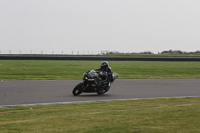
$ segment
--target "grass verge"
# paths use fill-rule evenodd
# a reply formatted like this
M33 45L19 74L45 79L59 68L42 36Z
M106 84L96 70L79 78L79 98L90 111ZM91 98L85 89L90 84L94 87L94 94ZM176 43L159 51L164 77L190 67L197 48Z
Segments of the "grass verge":
M200 132L200 112L200 98L170 98L168 99L148 99L138 100L116 101L99 102L83 103L61 104L51 105L42 105L21 107L3 108L0 109L0 128L1 132L69 132L85 132L89 133L100 132Z
M146 132L200 132L200 113L200 98L171 98L169 99L155 99L120 101L99 102L83 103L64 104L23 107L3 108L0 109L0 132L60 132L58 131L66 132ZM97 69L100 65L101 61L46 61L36 60L0 60L0 80L22 80L45 79L81 79L83 72L92 69ZM148 62L136 61L132 62L124 61L109 61L111 68L112 66L113 71L119 73L119 78L200 78L199 70L200 66L199 62Z
M88 70L95 69L99 68L101 61L64 61L32 60L0 60L0 80L32 80L37 79L41 80L52 79L81 79L84 72ZM131 78L135 79L158 78L200 78L200 62L175 62L147 61L109 61L109 63L112 68L113 72L117 72L119 74L119 78L129 79Z

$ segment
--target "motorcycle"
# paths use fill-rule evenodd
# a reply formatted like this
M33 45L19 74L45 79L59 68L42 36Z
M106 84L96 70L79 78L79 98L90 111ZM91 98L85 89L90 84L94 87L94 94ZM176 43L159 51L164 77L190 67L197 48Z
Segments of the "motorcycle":
M100 71L94 70L90 70L92 71L88 71L83 74L83 81L75 86L72 92L74 96L77 96L81 94L82 93L97 93L98 95L102 95L108 91L111 85L108 79L108 74L109 73ZM118 76L118 74L117 73L114 73L112 74L113 78L113 82Z

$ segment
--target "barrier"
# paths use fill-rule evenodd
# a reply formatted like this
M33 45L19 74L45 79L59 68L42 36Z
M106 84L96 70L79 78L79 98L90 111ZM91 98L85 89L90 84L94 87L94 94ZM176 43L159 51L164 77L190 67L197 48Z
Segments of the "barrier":
M88 60L107 61L200 61L200 58L198 57L115 57L97 56L23 56L5 55L1 55L0 58L0 60Z

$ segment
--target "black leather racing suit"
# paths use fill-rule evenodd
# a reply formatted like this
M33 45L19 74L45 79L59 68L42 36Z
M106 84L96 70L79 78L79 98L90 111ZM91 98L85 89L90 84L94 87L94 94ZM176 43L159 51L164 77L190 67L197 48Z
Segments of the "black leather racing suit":
M96 71L98 71L107 72L108 76L107 81L112 83L113 81L113 73L111 67L109 67L105 70L100 68L101 69L96 69Z

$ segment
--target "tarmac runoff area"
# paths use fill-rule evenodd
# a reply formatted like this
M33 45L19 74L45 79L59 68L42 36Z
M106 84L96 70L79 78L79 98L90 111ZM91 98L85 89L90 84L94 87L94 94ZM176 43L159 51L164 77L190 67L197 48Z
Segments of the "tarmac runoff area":
M111 86L110 90L105 94L100 96L95 93L83 93L78 96L73 96L72 91L75 86L82 80L28 80L6 81L0 81L0 108L19 106L44 105L50 104L65 103L84 102L101 101L124 100L139 99L162 98L171 98L192 97L200 97L200 79L117 79Z

